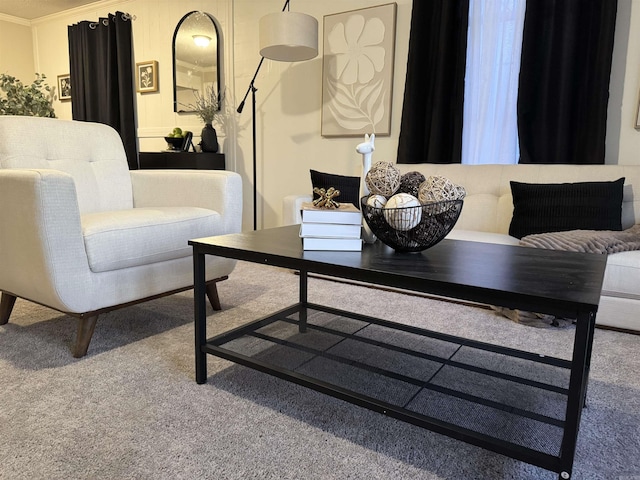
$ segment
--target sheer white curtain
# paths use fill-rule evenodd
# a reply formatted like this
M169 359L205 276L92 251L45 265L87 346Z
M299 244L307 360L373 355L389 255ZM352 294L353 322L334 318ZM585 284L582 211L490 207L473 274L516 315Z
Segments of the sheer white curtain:
M517 164L519 156L516 113L522 37L526 0L470 0L467 58L465 78L463 137L462 142L462 164Z

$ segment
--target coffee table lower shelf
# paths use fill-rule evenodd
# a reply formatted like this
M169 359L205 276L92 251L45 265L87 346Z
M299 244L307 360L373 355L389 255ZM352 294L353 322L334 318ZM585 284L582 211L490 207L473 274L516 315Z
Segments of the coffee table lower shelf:
M562 471L560 460L567 408L571 362L471 340L309 303L299 303L266 317L207 340L201 351L256 369L389 416L508 456L556 472Z

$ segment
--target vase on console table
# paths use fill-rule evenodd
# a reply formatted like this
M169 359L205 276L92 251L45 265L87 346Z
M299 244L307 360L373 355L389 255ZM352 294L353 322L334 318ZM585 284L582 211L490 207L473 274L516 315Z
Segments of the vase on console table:
M206 123L201 133L201 140L200 144L202 152L208 152L217 153L219 149L219 146L217 138L217 134L211 123Z

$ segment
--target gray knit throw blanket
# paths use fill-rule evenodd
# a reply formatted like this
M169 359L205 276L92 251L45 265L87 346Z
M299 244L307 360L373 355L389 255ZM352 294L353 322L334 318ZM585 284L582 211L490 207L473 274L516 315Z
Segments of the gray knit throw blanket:
M633 250L640 250L640 223L626 230L618 231L575 230L563 232L555 232L527 235L520 240L520 245L531 247L589 253L609 254Z
M640 249L640 223L626 230L618 231L574 230L570 231L534 234L523 237L520 241L520 245L530 247L578 252L602 254L609 254ZM497 313L506 317L515 322L525 325L542 328L549 327L566 327L571 325L573 321L539 313L509 309L503 307L491 306Z

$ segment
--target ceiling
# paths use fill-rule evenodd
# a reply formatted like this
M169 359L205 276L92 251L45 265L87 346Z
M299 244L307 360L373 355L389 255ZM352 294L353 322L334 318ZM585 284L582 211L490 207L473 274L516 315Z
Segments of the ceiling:
M0 0L0 14L4 14L24 19L30 20L88 4L95 3L97 0Z

